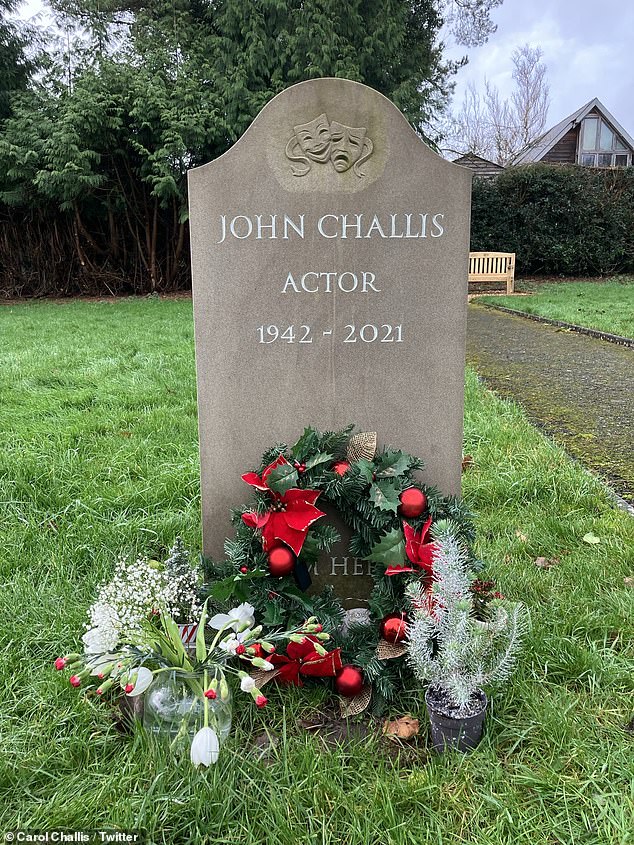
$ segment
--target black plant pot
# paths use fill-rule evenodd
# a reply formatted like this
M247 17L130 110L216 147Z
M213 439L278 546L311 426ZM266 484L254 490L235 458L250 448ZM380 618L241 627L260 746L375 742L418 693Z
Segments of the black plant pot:
M482 735L487 703L487 697L483 690L479 690L477 699L474 703L471 714L465 717L454 717L447 714L446 709L442 708L443 700L442 692L437 688L429 687L425 695L425 699L431 725L431 734L432 746L435 751L441 752L451 749L467 752L475 748L478 744Z

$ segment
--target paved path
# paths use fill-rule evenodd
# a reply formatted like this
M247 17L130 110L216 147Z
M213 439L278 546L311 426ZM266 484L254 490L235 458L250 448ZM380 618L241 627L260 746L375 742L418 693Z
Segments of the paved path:
M530 418L565 447L567 451L610 483L619 494L631 504L634 500L634 350L492 310L480 305L469 304L467 335L467 360L496 392L521 403Z

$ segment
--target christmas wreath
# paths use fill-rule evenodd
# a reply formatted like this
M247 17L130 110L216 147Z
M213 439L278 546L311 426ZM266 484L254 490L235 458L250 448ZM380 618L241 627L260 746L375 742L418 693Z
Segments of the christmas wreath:
M259 466L241 476L254 494L253 501L234 510L235 537L225 540L225 561L203 561L208 579L208 600L221 611L241 601L255 608L265 629L299 627L309 616L318 618L318 629L330 633L329 652L310 634L289 643L285 653L269 657L276 670L259 679L302 685L306 678L331 678L342 699L342 711L349 715L363 711L371 701L373 712L379 712L412 677L404 659L407 618L406 588L416 581L432 613L433 555L438 538L453 536L466 551L465 566L474 571L481 567L469 549L475 534L471 516L459 498L443 496L436 488L422 484L415 475L424 467L422 460L395 448L377 449L376 433L354 433L351 426L339 431L322 433L307 427L295 445L277 444L265 452ZM312 596L310 592L310 569L340 538L320 507L327 502L352 531L349 554L370 563L373 585L367 608L345 611L331 586Z

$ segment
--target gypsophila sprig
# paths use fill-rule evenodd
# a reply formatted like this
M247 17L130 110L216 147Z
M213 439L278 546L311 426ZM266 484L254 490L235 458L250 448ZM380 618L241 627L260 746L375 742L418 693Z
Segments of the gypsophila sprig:
M128 638L141 628L142 623L150 616L166 613L183 623L200 616L201 606L198 596L199 574L193 567L180 565L177 569L140 556L132 563L124 556L117 561L112 579L100 588L97 600L88 610L89 621L86 632L82 638L86 653L95 654L113 651L121 640Z

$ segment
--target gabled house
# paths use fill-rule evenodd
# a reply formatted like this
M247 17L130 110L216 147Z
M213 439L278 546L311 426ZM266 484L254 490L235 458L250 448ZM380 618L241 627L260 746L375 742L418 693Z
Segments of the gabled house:
M576 164L592 167L619 167L634 165L634 140L616 120L598 99L595 98L563 120L529 145L513 160L513 165L541 162L568 164Z

